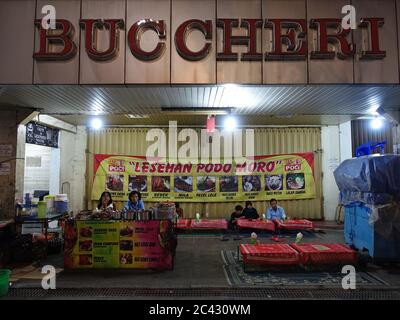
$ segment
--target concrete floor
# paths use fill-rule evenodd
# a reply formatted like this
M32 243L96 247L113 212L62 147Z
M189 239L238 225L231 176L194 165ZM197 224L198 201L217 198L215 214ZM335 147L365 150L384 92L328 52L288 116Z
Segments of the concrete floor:
M65 270L57 275L57 288L64 288L172 288L215 287L229 287L222 267L221 250L236 250L239 243L249 243L248 235L242 235L243 239L234 241L234 235L228 235L228 241L221 241L220 235L209 235L205 234L197 235L183 234L178 236L178 245L175 260L174 271L155 272L136 270ZM328 243L337 242L343 243L343 232L339 230L326 230L325 233L315 233L304 236L303 242L324 242ZM22 279L13 284L13 288L41 287L40 280ZM63 260L61 255L51 255L46 260L41 262L41 266L49 264L62 269ZM275 243L269 239L270 234L259 235L260 243ZM285 240L281 243L292 243L296 234L282 235Z
M63 254L51 255L45 260L38 263L35 279L24 278L12 283L13 293L10 299L67 299L71 300L82 299L153 299L157 300L182 299L234 300L239 299L241 287L229 285L224 274L221 250L236 250L240 243L249 243L249 233L242 240L235 240L233 235L228 236L229 241L221 241L221 236L217 234L208 234L196 235L184 234L178 236L178 244L174 270L159 272L132 270L63 270ZM371 299L370 293L376 300L376 293L382 294L378 299L400 299L400 265L380 266L369 264L364 270L388 283L368 288L365 296L359 296L359 290L355 290L348 297L340 287L338 291L331 291L331 299ZM307 293L306 297L314 296L318 299L327 299L327 292L335 287L321 286L308 287L300 285L285 288L280 285L268 289L271 296L277 295L278 299L289 299L286 295L290 290L294 290L293 297L298 297ZM41 266L49 264L61 269L56 281L57 289L65 289L54 295L41 289ZM335 243L344 243L343 230L336 230L326 229L321 232L305 235L302 242ZM263 299L259 295L263 288L247 287L252 293L247 292L244 299ZM271 234L259 235L260 243L275 243L270 240ZM281 236L285 239L282 243L293 243L295 234ZM188 292L189 289L193 296L181 295L175 292ZM144 291L148 293L138 293L134 290ZM284 293L280 298L280 289ZM104 293L103 289L107 289L108 293ZM320 290L323 294L318 298ZM198 296L192 294L197 291Z

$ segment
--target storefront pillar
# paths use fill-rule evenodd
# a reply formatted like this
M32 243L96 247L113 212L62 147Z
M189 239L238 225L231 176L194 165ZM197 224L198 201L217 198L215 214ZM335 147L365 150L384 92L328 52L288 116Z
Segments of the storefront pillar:
M341 162L352 157L352 146L349 142L351 139L351 121L338 125L321 127L321 142L323 151L322 155L323 187L323 199L324 219L328 221L333 221L335 218L336 209L339 203L339 191L337 187L333 173Z
M398 111L392 113L393 119L394 121L392 129L393 141L393 153L396 154L400 154L400 111Z
M3 108L0 119L0 199L0 219L14 218L15 209L15 201L17 193L21 193L19 180L16 174L21 175L20 170L16 169L21 167L21 160L23 166L23 158L21 158L21 153L18 147L18 134L21 134L18 129L21 122L28 118L33 113L33 109L24 109L11 108L4 110ZM22 179L23 177L23 170L22 172ZM16 187L18 184L18 190Z
M60 193L68 193L69 203L69 210L74 212L75 214L86 207L86 199L85 195L86 181L86 163L87 135L85 126L78 126L75 133L64 131L61 132L60 141Z

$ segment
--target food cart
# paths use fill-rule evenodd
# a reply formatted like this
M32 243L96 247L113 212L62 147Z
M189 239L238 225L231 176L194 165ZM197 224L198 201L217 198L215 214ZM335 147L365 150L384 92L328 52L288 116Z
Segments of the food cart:
M87 215L79 215L75 218L67 220L64 232L64 268L69 269L113 269L117 268L126 269L146 269L169 270L173 269L176 244L176 240L171 219L152 219L152 215L124 214L112 212Z

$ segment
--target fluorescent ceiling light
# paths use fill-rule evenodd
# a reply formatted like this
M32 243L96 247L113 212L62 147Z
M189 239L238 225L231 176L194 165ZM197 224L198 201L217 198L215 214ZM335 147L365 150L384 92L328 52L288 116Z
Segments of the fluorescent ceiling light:
M95 119L92 119L91 123L91 127L96 130L101 129L103 125L103 124L102 120L98 118L93 118Z
M226 130L231 131L235 130L237 126L237 123L235 118L231 116L230 116L226 118L224 122L224 126Z
M371 125L372 129L377 130L378 130L383 127L383 122L381 118L376 118L371 121Z
M138 119L149 118L149 115L145 115L131 114L125 114L126 117L130 119Z
M215 108L201 107L197 108L179 107L162 107L161 110L164 113L172 114L177 115L226 115L230 113L231 113L232 108Z

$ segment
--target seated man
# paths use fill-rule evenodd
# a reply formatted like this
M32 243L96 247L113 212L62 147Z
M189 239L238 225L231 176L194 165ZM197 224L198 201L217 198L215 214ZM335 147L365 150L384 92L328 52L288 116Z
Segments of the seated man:
M230 229L234 229L234 221L242 216L243 207L241 205L237 205L235 206L235 210L231 215L231 217L229 223L229 227Z
M272 220L284 220L287 218L285 212L283 208L277 205L277 200L275 199L271 199L270 202L270 206L266 211L266 215L267 219Z

